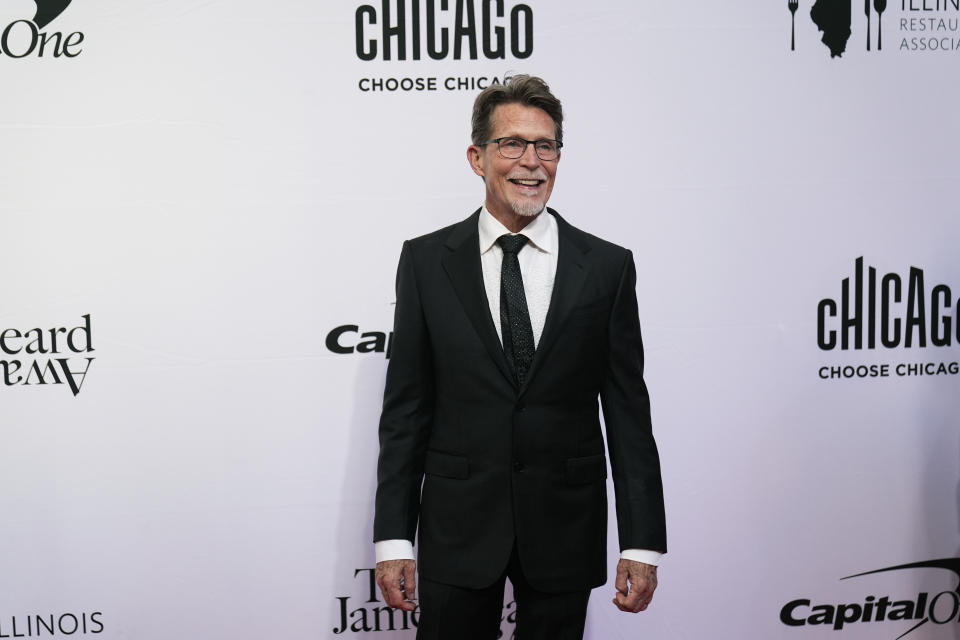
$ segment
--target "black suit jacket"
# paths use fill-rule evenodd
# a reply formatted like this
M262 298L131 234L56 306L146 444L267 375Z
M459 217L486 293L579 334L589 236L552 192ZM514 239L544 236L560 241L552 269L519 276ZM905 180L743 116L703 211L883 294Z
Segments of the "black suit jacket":
M533 587L545 591L568 591L598 586L606 581L607 463L598 412L598 397L603 407L615 491L620 547L666 551L663 499L658 453L651 430L648 393L642 376L643 356L635 290L635 269L631 252L572 227L552 210L559 227L558 267L545 326L525 384L518 388L509 370L490 312L483 283L479 251L478 210L465 221L404 243L398 267L394 335L379 430L380 442L374 540L413 538L419 526L419 572L434 581L474 588L487 587L503 573L515 540L525 575Z

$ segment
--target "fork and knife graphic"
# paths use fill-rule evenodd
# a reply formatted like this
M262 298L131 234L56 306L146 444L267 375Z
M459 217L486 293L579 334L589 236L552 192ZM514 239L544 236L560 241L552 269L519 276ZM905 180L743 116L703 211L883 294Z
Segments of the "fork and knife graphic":
M882 51L882 14L885 10L887 6L887 0L873 0L873 8L877 14L877 49ZM788 8L791 14L791 50L795 50L795 15L799 5L799 0L787 0ZM871 48L870 32L871 10L871 0L864 0L864 8L867 21L867 43L866 47L869 52Z
M791 50L795 50L795 14L799 4L799 0L788 0L788 8L791 13ZM865 1L869 2L869 0L865 0Z
M878 31L877 38L877 50L882 50L882 21L881 23L882 14L886 8L887 4L887 0L873 0L873 7L877 14L877 27ZM867 50L870 51L870 27L871 9L870 0L864 0L865 5L865 14L867 18Z

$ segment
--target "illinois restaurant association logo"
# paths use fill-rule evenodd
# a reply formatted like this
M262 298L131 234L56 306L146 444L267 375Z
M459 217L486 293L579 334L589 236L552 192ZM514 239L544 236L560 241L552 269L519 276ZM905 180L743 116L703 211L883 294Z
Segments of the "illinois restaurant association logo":
M960 633L960 558L947 558L892 566L858 573L841 578L841 580L851 580L874 574L888 574L894 572L929 570L945 570L953 573L957 580L957 588L933 593L929 589L895 595L893 591L881 596L872 593L852 602L827 602L809 597L798 598L785 603L778 614L783 624L796 630L829 628L835 631L861 627L866 624L876 628L871 637L899 640L908 637L927 625L953 625L953 633Z
M0 330L0 369L5 387L32 386L39 387L64 385L76 396L79 394L95 357L88 355L94 352L90 314L84 314L80 325L74 327L32 328L28 329L8 328Z
M479 91L492 84L501 84L510 77L508 72L493 69L477 74L471 61L525 60L534 53L534 14L530 5L502 0L383 0L378 4L362 4L354 11L355 53L360 60L371 63L371 72L358 79L356 88L363 93L418 93L468 91ZM431 62L455 61L464 63L464 74L439 74ZM381 74L380 68L389 72Z
M816 28L821 43L829 52L831 58L840 58L846 53L858 49L875 55L884 51L902 53L960 52L960 0L869 0L787 0L787 9L790 15L790 50L805 48L796 38L798 22L802 28L808 18Z
M31 57L44 58L74 58L83 52L81 46L84 40L84 33L77 31L67 33L46 28L67 9L72 0L33 0L35 11L32 17L26 16L14 20L5 25L0 33L0 54L8 58L19 59Z
M99 611L83 612L51 614L13 615L0 617L0 638L23 638L99 634L104 631L103 614Z
M816 307L817 331L817 346L821 351L837 353L843 361L822 364L818 370L819 378L826 380L857 378L897 378L957 376L960 371L960 364L952 347L960 345L960 300L948 284L938 283L922 268L913 265L901 272L881 273L877 267L866 265L862 256L855 259L852 275L840 279L839 295L821 299ZM887 359L887 353L896 355L896 359Z

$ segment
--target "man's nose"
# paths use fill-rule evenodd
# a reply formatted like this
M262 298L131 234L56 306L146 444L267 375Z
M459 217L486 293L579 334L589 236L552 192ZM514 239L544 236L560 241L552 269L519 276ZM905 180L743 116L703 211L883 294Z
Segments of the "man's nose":
M528 143L525 147L523 154L520 159L521 166L532 167L539 166L541 161L537 155L534 144Z

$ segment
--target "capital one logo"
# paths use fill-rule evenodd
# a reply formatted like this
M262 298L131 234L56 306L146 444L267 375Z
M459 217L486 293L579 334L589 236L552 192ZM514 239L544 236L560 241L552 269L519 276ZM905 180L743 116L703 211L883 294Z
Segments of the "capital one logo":
M5 24L0 23L3 29L0 33L0 55L15 59L33 57L74 58L82 52L81 46L85 35L81 32L64 33L57 31L46 31L45 28L62 14L71 3L71 0L33 0L32 3L17 3L27 5L35 5L34 15L30 19L26 14Z
M953 633L960 632L960 558L944 558L892 566L863 572L841 578L847 580L869 575L924 569L946 570L952 572L958 580L957 587L932 594L928 591L919 591L915 597L870 594L856 601L839 603L818 601L807 597L799 598L786 603L780 611L780 619L783 624L798 631L803 628L810 629L831 628L835 631L841 631L850 625L868 624L876 629L871 636L882 639L901 640L926 625L950 625Z

